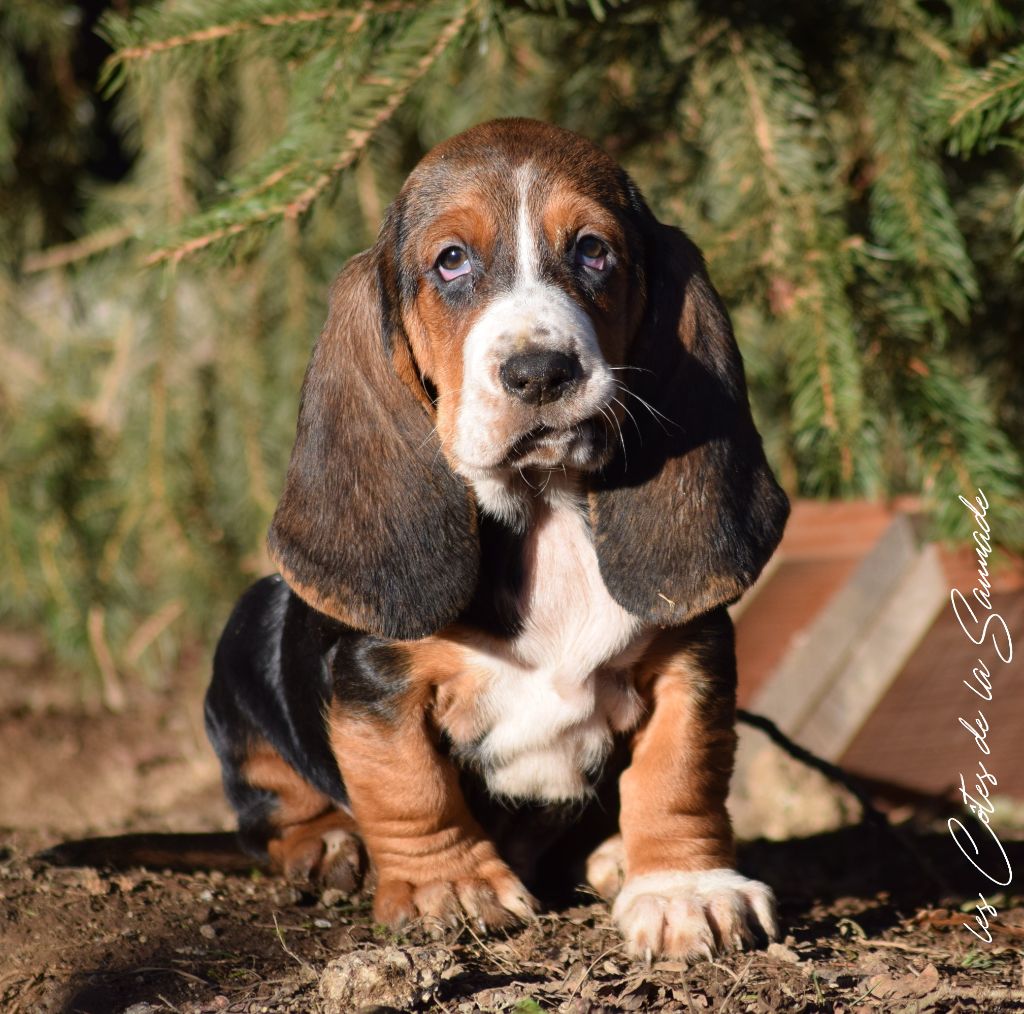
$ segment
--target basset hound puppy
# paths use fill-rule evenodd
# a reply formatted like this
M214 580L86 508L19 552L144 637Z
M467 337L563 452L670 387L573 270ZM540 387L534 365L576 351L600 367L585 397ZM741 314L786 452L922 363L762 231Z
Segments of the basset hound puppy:
M750 412L741 360L728 319L695 247L681 231L658 223L625 171L579 135L539 122L511 118L483 124L437 146L416 167L389 209L374 247L352 258L333 285L329 313L304 380L295 445L268 541L279 574L257 582L240 600L219 643L205 715L244 843L284 872L350 890L372 877L375 919L392 927L420 918L494 928L531 915L537 905L527 886L561 876L554 864L575 853L593 888L609 899L631 953L693 959L776 934L772 892L736 872L726 798L734 751L735 654L728 605L753 583L781 537L789 505L768 467Z

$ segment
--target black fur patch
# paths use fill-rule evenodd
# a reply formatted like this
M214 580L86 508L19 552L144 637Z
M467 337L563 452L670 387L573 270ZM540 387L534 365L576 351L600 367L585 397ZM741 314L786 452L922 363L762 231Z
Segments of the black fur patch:
M479 581L474 597L460 618L460 622L469 625L493 635L512 638L521 631L520 599L524 578L523 548L526 535L481 512L479 516L479 535L481 550L481 567Z
M591 486L591 516L601 573L610 592L623 607L649 622L673 626L737 597L754 582L780 540L788 512L788 500L771 473L750 413L742 364L727 315L706 276L699 252L681 232L655 223L649 212L647 266L650 287L648 312L630 355L629 388L637 397L624 396L640 428L624 427L627 453L618 455Z
M330 315L316 348L303 386L296 439L284 489L270 529L268 543L271 554L294 589L316 607L350 625L383 636L406 639L426 636L452 621L466 605L476 584L479 554L473 509L464 484L447 466L428 412L396 374L381 338L380 250L354 257L335 284Z
M252 787L242 773L253 743L265 741L310 784L340 804L348 799L328 741L323 716L332 696L333 679L326 662L326 654L339 638L360 636L315 611L296 597L278 575L257 581L239 600L224 630L215 653L213 678L205 699L205 719L208 736L220 760L226 794L237 813L243 845L259 856L269 835L276 797L270 792Z

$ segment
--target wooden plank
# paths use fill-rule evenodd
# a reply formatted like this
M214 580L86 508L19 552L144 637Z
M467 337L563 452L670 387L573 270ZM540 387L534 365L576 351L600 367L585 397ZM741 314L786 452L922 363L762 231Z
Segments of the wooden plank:
M768 681L808 627L851 577L860 561L856 558L836 557L820 557L815 559L783 559L772 576L771 582L758 598L745 610L736 625L736 651L739 680L737 691L740 705L747 708L762 686Z
M914 564L919 554L917 536L911 520L905 516L896 516L873 550L863 560L847 583L832 599L798 639L774 674L752 699L751 710L771 718L785 732L793 736L830 691L835 680L862 641L865 629L872 626L892 595Z
M872 712L840 759L844 767L861 777L906 788L917 793L959 797L959 776L964 773L970 786L981 755L972 736L958 724L960 716L971 722L981 708L990 724L988 768L999 779L992 795L1024 800L1024 660L1024 589L993 594L993 611L1003 617L1014 639L1014 657L1009 664L1000 662L989 640L982 646L973 645L959 625L947 596L933 625L876 709ZM972 674L981 657L991 671L992 702L985 701L963 683L977 687ZM959 583L962 591L970 585Z
M784 558L862 557L871 551L888 528L894 516L893 510L887 505L869 501L815 501L799 500L794 502L791 516L780 548Z
M918 646L949 598L937 547L926 546L887 597L879 596L883 607L867 628L860 630L848 660L837 672L828 690L801 719L793 734L798 742L828 760L838 761L858 731L875 709Z

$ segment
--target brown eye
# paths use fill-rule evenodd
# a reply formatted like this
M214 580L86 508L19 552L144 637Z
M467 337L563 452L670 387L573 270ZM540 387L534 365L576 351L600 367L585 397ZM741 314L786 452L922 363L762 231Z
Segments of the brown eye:
M436 267L444 280L448 281L470 272L471 266L466 251L458 246L451 246L442 251L436 262Z
M603 270L606 264L607 249L604 243L595 236L582 236L577 242L576 249L576 256L577 262L595 270Z

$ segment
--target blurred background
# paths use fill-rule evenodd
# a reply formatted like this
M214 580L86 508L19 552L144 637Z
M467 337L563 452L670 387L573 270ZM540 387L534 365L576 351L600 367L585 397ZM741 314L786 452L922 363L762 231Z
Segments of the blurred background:
M119 709L133 687L164 688L188 665L204 668L216 634L241 588L270 569L262 544L289 454L303 369L325 310L327 284L347 257L368 245L409 168L437 141L491 116L526 115L553 121L592 137L630 170L660 217L686 229L706 253L712 277L733 315L759 424L774 466L792 497L908 505L933 537L969 540L972 520L956 498L985 489L996 536L1007 550L1024 543L1023 399L1024 7L995 0L797 0L787 3L716 0L447 0L443 2L288 0L147 3L2 0L0 19L0 607L7 655L35 679L59 679L76 694ZM826 541L841 544L848 527L837 523Z

